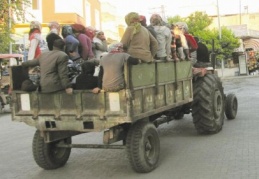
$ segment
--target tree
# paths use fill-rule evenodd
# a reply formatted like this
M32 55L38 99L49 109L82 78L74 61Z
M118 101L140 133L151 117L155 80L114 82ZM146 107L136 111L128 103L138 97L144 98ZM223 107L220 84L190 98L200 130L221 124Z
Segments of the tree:
M208 26L212 24L213 20L213 19L206 14L207 13L197 11L193 13L186 18L186 22L189 28L189 32L191 33L195 33L202 34L201 32L206 29L208 28Z
M28 0L1 0L0 3L0 30L1 28L0 35L0 53L7 53L9 48L9 44L14 41L13 40L10 34L11 34L15 24L15 21L25 21L25 15L24 17L26 7L30 6L30 1Z
M167 20L170 25L175 23L178 22L185 22L185 18L182 18L182 17L178 15L173 17L168 17L168 19Z

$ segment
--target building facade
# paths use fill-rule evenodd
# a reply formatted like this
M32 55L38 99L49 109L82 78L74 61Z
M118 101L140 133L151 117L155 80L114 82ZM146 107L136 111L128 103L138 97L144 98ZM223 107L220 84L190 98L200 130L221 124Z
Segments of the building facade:
M217 16L210 16L213 18L213 22L210 27L211 28L218 28L219 25L224 26L231 30L232 30L236 37L240 38L241 40L241 47L238 49L243 49L244 51L247 49L252 49L256 51L259 51L259 13L247 13L243 14L231 14L222 16L221 15L219 20Z
M42 35L44 39L49 31L48 26L49 21L56 21L63 25L68 24L79 23L85 26L90 26L95 28L95 29L104 31L106 38L107 36L108 43L119 41L125 30L125 25L123 25L121 17L117 16L117 10L115 6L107 0L76 0L76 4L74 0L31 0L31 7L27 7L26 10L25 19L27 19L27 22L17 21L14 31L13 37L16 44L23 44L28 47L28 43L29 21L36 20L42 23Z

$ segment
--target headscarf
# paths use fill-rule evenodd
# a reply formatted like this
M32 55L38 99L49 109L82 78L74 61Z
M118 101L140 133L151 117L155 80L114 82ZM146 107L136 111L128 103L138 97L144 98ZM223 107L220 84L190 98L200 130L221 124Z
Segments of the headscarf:
M133 26L134 28L133 35L139 32L141 28L141 25L139 21L140 21L139 16L139 14L135 12L132 12L128 14L125 16L125 21L128 26Z
M119 43L114 43L109 46L108 51L110 53L121 53L122 48L123 50L123 45L120 41Z
M81 33L85 34L86 29L85 26L84 26L80 24L72 24L71 26L74 32L77 33Z
M60 26L59 23L56 21L53 21L49 22L48 26L50 30L50 33L60 34L59 33Z
M55 28L53 29L59 29L60 27L59 23L56 21L51 21L51 23L50 21L48 25L49 29Z
M162 19L160 15L158 14L153 14L150 18L150 24L153 26L161 26L162 24Z
M146 17L144 15L140 15L139 17L141 25L146 26L147 26L146 21Z
M185 31L183 32L188 32L188 27L187 23L183 22L178 22L174 24L180 28L178 29L181 29Z
M30 25L30 29L39 29L37 30L41 31L41 26L40 22L36 21L31 21Z
M95 35L96 37L101 33L105 34L104 33L104 32L100 30L98 31L96 31Z
M95 35L96 31L96 29L94 27L89 26L87 27L86 28L86 29L85 33L92 41Z

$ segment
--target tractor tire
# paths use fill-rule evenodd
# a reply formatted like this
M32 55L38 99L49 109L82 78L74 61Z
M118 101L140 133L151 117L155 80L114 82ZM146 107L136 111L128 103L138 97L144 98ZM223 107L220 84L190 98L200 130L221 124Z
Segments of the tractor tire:
M127 155L130 162L132 168L137 172L141 173L145 173L149 172L153 170L157 167L159 159L160 151L160 142L158 134L156 128L153 123L147 122L137 122L131 126L128 132L126 139L126 145Z
M207 74L206 76L198 78L194 83L193 87L193 91L194 99L192 105L192 115L194 124L196 129L198 133L203 134L207 134L218 133L222 129L224 122L224 113L225 105L224 100L225 98L223 90L222 83L218 77L216 75L212 74Z
M69 158L71 152L71 148L64 148L56 147L56 144L60 143L71 144L71 137L57 141L49 143L45 143L43 136L42 138L39 131L37 130L34 135L33 142L33 149L32 147L33 152L33 156L36 163L42 168L48 170L56 169L61 167L64 166Z
M234 119L236 118L238 106L238 102L236 97L235 94L231 93L232 94L228 94L226 98L225 105L226 105L225 110L225 114L226 116L229 120Z

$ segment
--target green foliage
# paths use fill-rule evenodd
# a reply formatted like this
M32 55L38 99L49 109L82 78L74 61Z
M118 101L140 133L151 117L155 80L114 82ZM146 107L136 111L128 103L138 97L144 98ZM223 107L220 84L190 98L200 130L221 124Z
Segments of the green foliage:
M0 3L0 53L8 53L9 45L14 40L11 38L12 28L13 30L15 24L15 20L16 20L24 22L25 20L25 8L29 6L30 4L30 0L10 0L10 4L9 5L9 0L1 0ZM9 10L10 8L10 12L9 14Z
M168 17L168 19L167 20L170 25L175 23L178 22L185 22L185 18L183 18L178 15L173 17Z
M210 25L212 24L213 20L212 18L207 15L207 14L203 12L197 12L199 11L192 13L191 15L186 18L186 22L189 28L189 32L192 33L196 32L199 33L205 29Z
M219 55L218 58L221 59L232 57L231 56L234 49L239 47L239 41L237 37L233 34L233 32L225 27L221 27L221 39L219 39L219 30L217 29L211 29L207 28L212 24L213 20L213 19L209 17L206 13L197 11L185 18L183 18L179 16L169 17L168 20L169 23L184 22L188 23L187 24L189 29L189 33L190 33L194 36L198 36L200 40L207 45L208 48L211 52L212 48L213 41L214 39L214 48Z

